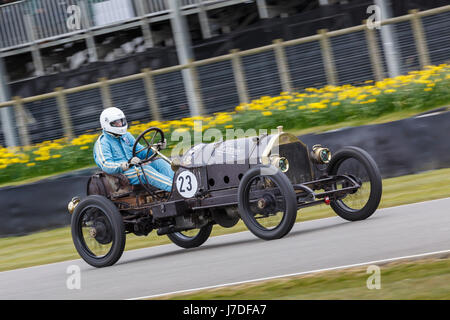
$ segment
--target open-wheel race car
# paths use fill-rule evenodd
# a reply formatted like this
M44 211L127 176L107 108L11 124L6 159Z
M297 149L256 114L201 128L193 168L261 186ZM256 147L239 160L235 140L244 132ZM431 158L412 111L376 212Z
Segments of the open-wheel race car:
M74 197L67 207L72 215L71 228L74 244L81 257L92 266L101 267L113 265L123 254L127 233L145 236L155 229L158 235L167 235L173 243L184 248L193 248L202 245L210 236L214 223L226 228L234 227L241 218L253 235L266 240L278 239L287 235L294 225L299 209L320 204L329 204L336 214L349 221L363 220L372 215L379 205L382 192L381 176L375 162L367 152L357 147L345 147L332 154L328 148L317 145L309 148L294 135L283 132L281 126L276 133L210 143L200 143L191 148L180 158L169 159L160 152L161 141L164 141L164 132L158 128L149 128L138 136L133 147L133 157L137 154L136 145L145 146L138 153L146 150L147 156L138 166L153 160L158 156L169 162L175 173L171 192L156 189L147 183L145 173L140 180L140 185L130 185L124 175L110 175L99 171L89 178L86 198Z

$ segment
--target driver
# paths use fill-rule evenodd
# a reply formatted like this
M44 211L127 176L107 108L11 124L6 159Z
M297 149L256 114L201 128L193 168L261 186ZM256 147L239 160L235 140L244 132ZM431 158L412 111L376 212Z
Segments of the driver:
M131 133L127 132L128 125L124 114L119 108L111 107L104 110L100 116L100 121L103 132L97 140L94 146L94 160L99 167L105 172L109 174L124 174L132 185L140 184L138 175L143 182L147 181L142 176L142 172L141 168L137 166L141 161L146 159L147 151L140 152L138 151L144 148L141 144L136 145L137 157L133 157L132 151L135 139ZM142 165L149 183L158 188L170 192L172 188L172 184L174 173L169 163L162 159L157 159L149 163ZM161 149L165 148L166 140L161 145ZM149 156L154 152L150 150Z

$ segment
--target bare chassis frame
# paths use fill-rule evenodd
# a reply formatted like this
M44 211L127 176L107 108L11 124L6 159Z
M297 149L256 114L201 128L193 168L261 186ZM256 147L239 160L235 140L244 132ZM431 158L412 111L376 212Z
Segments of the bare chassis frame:
M155 218L166 218L186 214L198 210L221 207L238 206L237 192L237 188L230 188L221 190L207 191L198 194L194 198L188 199L181 198L177 199L172 199L172 194L171 192L166 201L156 201L138 206L119 209L125 211L129 210L150 209ZM356 192L361 186L361 182L356 178L350 175L336 175L325 177L307 182L292 185L296 195L298 209L321 204L328 203L332 200L338 200L343 198L348 194ZM252 195L254 199L265 193L270 192L270 188L254 191L253 190ZM336 184L340 181L347 185L340 189L336 189ZM152 195L157 196L152 190L144 189ZM325 190L315 194L314 190ZM120 197L111 200L119 202Z

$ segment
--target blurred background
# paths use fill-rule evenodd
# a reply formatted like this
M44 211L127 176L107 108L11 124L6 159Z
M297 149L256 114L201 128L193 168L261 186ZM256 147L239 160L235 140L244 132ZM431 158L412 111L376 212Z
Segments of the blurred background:
M8 258L0 264L0 271L26 266L78 258L71 241L67 204L73 196L84 196L89 176L97 169L92 156L94 144L100 132L99 115L104 108L114 106L124 110L130 125L129 131L135 136L150 126L161 127L169 140L168 153L174 146L170 136L176 130L194 131L194 120L203 120L203 129L212 128L273 129L282 124L285 131L297 135L309 147L318 143L326 145L333 153L344 145L360 146L373 156L383 177L382 208L448 197L450 193L450 52L450 6L447 0L80 0L0 0L0 202L3 206L0 219L0 256ZM151 240L135 237L127 243L127 250L161 243L153 233ZM332 215L331 209L321 207L315 211L304 210L298 219L322 218ZM58 227L64 228L31 234L26 234ZM247 229L241 224L230 232Z
M357 84L369 80L380 80L418 70L429 64L438 65L448 60L450 44L450 11L445 0L390 1L320 0L312 1L266 0L26 0L18 1L0 0L0 71L2 75L0 102L1 111L0 146L28 145L65 137L72 138L90 130L98 130L98 116L103 108L113 105L123 108L130 121L167 120L231 110L238 105L263 96L327 85ZM374 14L367 9L374 4L380 8L380 18L387 21L381 28L366 29L363 21ZM414 8L420 13L410 14Z

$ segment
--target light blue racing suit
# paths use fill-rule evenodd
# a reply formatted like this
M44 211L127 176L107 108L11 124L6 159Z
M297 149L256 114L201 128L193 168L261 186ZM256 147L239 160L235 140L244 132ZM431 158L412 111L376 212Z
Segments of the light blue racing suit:
M132 134L128 132L124 135L117 137L104 131L97 140L94 146L94 160L101 170L109 174L124 174L132 185L140 184L138 174L144 184L146 181L139 166L131 166L129 170L123 171L120 164L127 161L132 158L132 150L135 139ZM158 188L170 192L172 188L172 184L174 173L169 164L164 159L157 159L142 166L144 170L149 183ZM146 158L147 150L136 154L141 160ZM138 151L144 148L140 143L136 148ZM152 151L148 154L151 155Z

